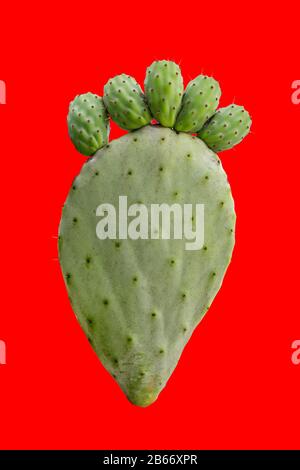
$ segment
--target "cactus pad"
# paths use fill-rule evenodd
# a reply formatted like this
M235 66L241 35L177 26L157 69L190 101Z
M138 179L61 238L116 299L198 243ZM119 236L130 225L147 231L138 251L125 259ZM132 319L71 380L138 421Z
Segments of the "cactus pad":
M182 106L176 120L175 128L177 131L192 132L198 132L203 126L215 112L218 106L221 94L220 86L215 79L202 75L200 75L188 84L183 97Z
M241 142L250 131L251 124L252 122L249 113L244 108L244 107L233 104L224 108L220 108L216 113L197 135L213 150L217 152L229 149Z
M67 118L69 134L72 141L78 151L86 156L91 156L98 150L107 144L109 132L109 122L106 110L103 104L102 98L92 93L85 93L87 94L78 95L70 104L68 118Z
M190 336L207 311L220 287L231 256L234 244L235 220L234 204L226 175L217 156L198 137L157 126L148 126L113 141L84 164L80 173L73 184L64 207L59 232L59 256L66 285L73 308L92 346L105 367L116 380L131 402L143 407L153 403L171 375ZM173 204L204 204L205 216L205 232L203 248L197 251L186 251L185 240L145 239L111 239L101 240L96 236L97 208L101 203L108 203L117 208L120 195L127 195L128 205Z
M162 60L164 61L155 61L148 68L146 72L145 83L145 94L150 109L153 116L162 126L172 128L174 125L181 105L183 90L183 81L180 68L177 64L171 61Z
M140 128L150 123L152 118L141 89L135 79L127 75L123 74L110 79L104 87L104 103L112 118L121 128L128 130L132 130Z

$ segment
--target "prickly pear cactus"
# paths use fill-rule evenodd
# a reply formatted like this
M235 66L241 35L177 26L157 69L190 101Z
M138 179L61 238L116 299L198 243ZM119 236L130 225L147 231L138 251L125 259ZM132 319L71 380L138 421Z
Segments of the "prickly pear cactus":
M125 74L122 74L109 80L104 88L104 102L106 107L114 121L122 128L128 130L132 130L140 128L150 123L152 118L141 89L135 79Z
M74 181L64 206L59 229L59 257L69 297L74 311L94 350L107 370L115 379L133 404L144 407L155 401L171 375L189 338L209 308L221 285L233 251L235 236L235 218L234 203L227 177L218 156L197 136L156 125L148 125L107 144L84 164L80 173ZM160 226L145 225L154 206L168 208L170 213L189 204L192 209L187 219L193 229L197 229L197 205L204 208L204 226L202 243L195 250L187 249L186 238L171 236ZM219 134L219 112L210 119L216 119L217 132L209 127L212 121L207 122L208 136ZM160 88L157 109L162 104L164 113L164 88ZM238 113L230 125L230 132L240 125ZM118 100L109 109L113 117L120 106ZM99 237L98 224L106 224L106 230ZM135 235L130 236L132 223ZM174 126L176 112L171 118ZM226 113L226 124L230 117Z
M217 81L211 77L200 75L189 83L185 91L180 112L176 119L175 128L177 131L192 132L196 132L203 127L205 123L215 112L218 106L221 94L220 87Z
M198 135L210 148L217 152L229 149L242 141L249 132L252 122L248 112L244 108L244 107L233 104L225 108L219 109L209 122L202 128Z
M163 127L173 127L175 123L177 115L180 109L183 91L183 81L180 69L178 65L171 61L156 61L146 70L145 85L145 92L146 98L153 116Z
M92 92L77 96L70 104L68 119L68 128L70 137L77 150L85 156L91 156L98 150L107 144L109 132L109 122L107 112L103 104L103 99Z

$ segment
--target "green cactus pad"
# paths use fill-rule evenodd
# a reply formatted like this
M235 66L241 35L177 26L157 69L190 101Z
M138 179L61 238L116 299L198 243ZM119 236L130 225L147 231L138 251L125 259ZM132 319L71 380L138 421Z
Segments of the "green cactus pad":
M175 128L178 131L191 132L193 133L199 131L215 112L218 106L221 94L219 83L211 77L200 75L187 84L187 87L183 96L182 105L181 109L176 119Z
M89 93L76 96L74 100L70 104L68 116L67 120L68 124L68 129L70 137L77 150L82 154L86 156L91 156L98 150L107 144L109 132L109 120L101 97L89 92Z
M59 230L59 256L63 274L73 308L92 346L105 367L116 380L131 402L142 407L147 406L154 402L171 375L189 338L211 304L220 287L232 254L234 244L235 222L234 205L227 177L217 156L198 137L157 126L148 126L113 141L85 163L73 184L65 204ZM201 250L189 251L185 249L186 240L144 239L114 239L98 240L96 233L96 225L99 219L96 215L97 207L103 203L111 203L117 210L121 194L128 196L128 207L133 204L143 204L150 210L150 204L204 204L205 216L204 246Z
M148 107L145 101L144 96L140 87L134 78L124 74L111 78L104 87L104 103L112 119L122 128L128 130L132 130L140 128L150 123L152 118Z
M177 64L171 61L162 60L153 62L152 65L147 68L145 80L145 94L150 109L153 116L162 126L171 128L174 126L181 104L183 92L183 81L180 68Z
M220 108L212 118L208 122L198 134L198 135L213 151L218 152L225 150L230 149L242 141L244 138L250 131L252 121L248 112L244 108L244 107L233 104L224 108Z

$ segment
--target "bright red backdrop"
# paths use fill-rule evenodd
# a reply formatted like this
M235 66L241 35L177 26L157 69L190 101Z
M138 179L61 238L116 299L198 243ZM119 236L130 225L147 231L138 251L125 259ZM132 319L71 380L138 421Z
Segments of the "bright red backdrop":
M196 448L299 448L299 401L300 367L291 363L291 342L300 338L298 221L299 205L299 139L300 107L291 103L291 82L299 77L299 2L276 4L228 2L206 4L196 1L182 5L153 1L148 4L132 1L128 3L90 3L62 2L1 5L0 56L0 78L7 83L7 105L0 106L1 200L2 227L1 232L2 298L0 316L0 338L7 342L7 366L0 366L0 448L124 448ZM222 106L233 102L244 104L253 116L253 132L239 147L220 154L235 196L237 215L237 239L233 260L216 300L187 346L176 370L156 403L146 410L131 405L97 359L72 313L57 260L56 238L61 208L72 180L85 160L74 149L67 135L66 118L69 102L75 95L89 90L101 94L107 78L125 71L143 82L146 65L162 57L180 62L186 82L201 72L212 74L220 81L223 92ZM112 138L122 134L114 125Z

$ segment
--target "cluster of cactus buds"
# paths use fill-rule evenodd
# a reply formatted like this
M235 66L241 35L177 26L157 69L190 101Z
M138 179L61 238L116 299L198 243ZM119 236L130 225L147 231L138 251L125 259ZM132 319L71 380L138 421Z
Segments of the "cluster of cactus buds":
M250 132L251 120L249 113L241 106L232 104L224 108L218 108L221 92L219 84L214 78L201 74L187 84L185 91L180 66L171 61L162 60L153 62L147 69L144 86L145 94L132 76L122 74L108 80L104 88L103 98L91 93L79 95L71 102L68 117L68 126L71 139L78 151L84 155L90 156L107 144L109 135L109 116L123 129L131 131L147 126L154 120L162 126L174 129L177 132L195 133L213 151L218 152L229 149L238 144Z

